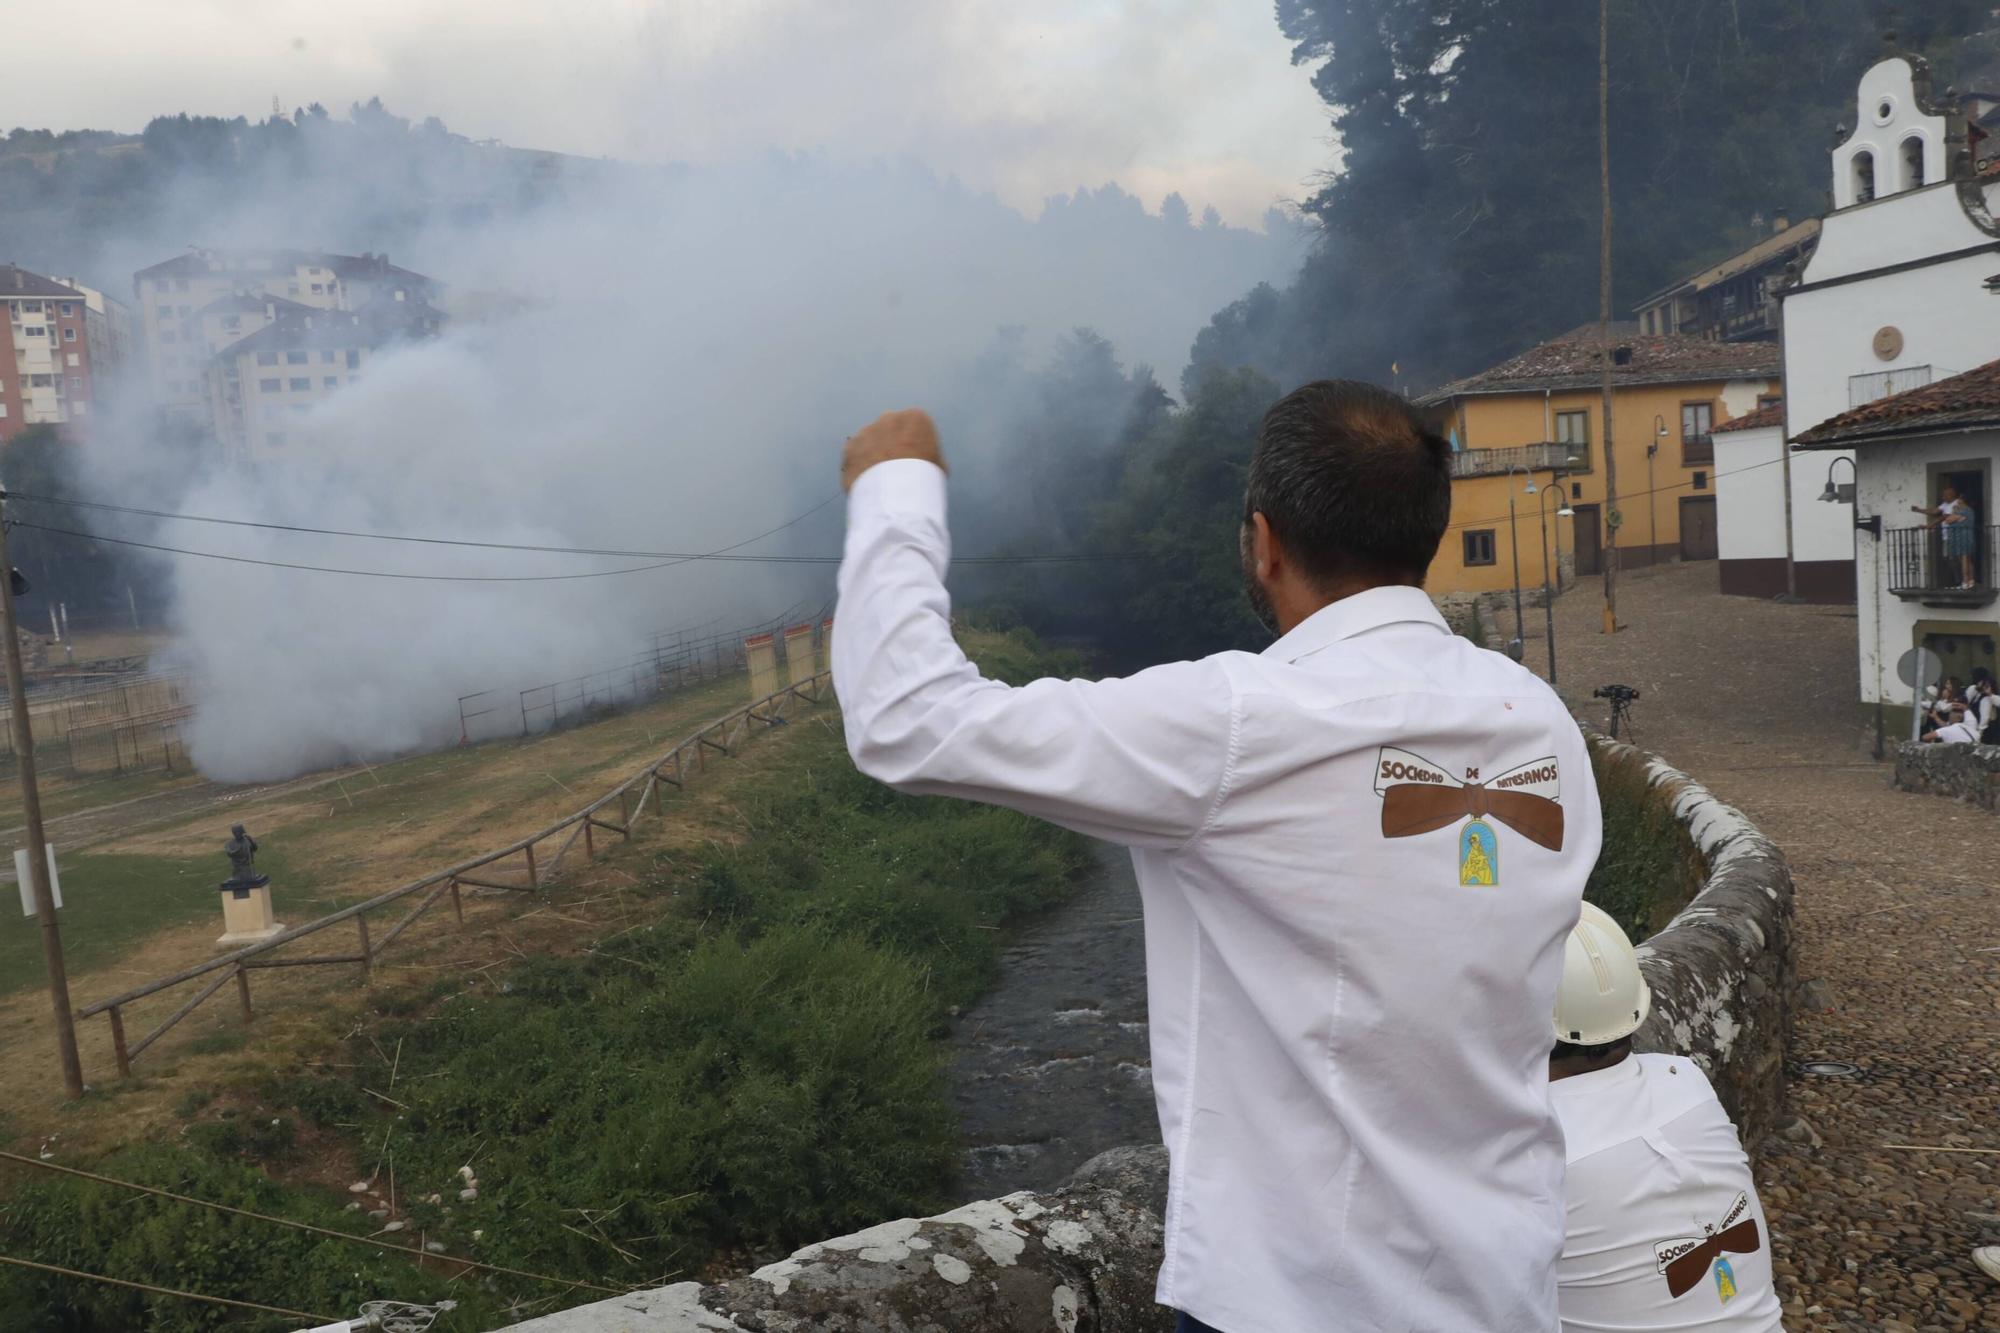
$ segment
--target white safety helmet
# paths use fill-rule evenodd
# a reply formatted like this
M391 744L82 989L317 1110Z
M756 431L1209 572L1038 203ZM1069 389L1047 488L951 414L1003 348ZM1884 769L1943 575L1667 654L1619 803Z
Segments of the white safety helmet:
M1579 920L1566 939L1553 1023L1556 1040L1574 1045L1595 1046L1616 1041L1635 1032L1650 1012L1651 994L1639 966L1634 946L1613 918L1592 903L1583 902Z

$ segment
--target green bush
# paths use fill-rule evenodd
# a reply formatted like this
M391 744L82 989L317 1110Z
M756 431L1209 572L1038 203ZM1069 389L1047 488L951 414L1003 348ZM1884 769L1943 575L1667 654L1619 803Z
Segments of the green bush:
M618 962L561 964L578 975L578 988L557 1004L528 991L456 1007L450 1014L402 1033L404 1066L439 1075L398 1086L410 1107L393 1139L399 1175L409 1193L457 1190L457 1168L471 1162L480 1181L480 1199L455 1213L444 1235L489 1227L481 1256L515 1266L582 1276L626 1272L635 1279L697 1262L724 1246L782 1247L869 1224L942 1199L956 1162L956 1127L930 1038L935 1007L918 963L852 938L781 924L749 940L714 934L687 948L677 931L636 932L620 942ZM591 1239L587 1217L604 1214L603 1239ZM629 1271L613 1243L643 1260Z
M354 1314L360 1302L390 1293L408 1300L458 1299L467 1306L458 1328L483 1328L500 1310L476 1288L418 1271L402 1256L98 1184L40 1175L20 1185L0 1205L0 1252L145 1283L329 1315ZM0 1270L0 1329L54 1333L144 1329L154 1333L186 1333L222 1329L290 1330L300 1322L8 1267ZM121 1151L96 1164L102 1174L339 1230L356 1230L355 1216L321 1194L277 1185L253 1167L169 1147L152 1145Z
M1607 761L1600 750L1592 746L1592 762L1603 811L1603 849L1586 887L1585 898L1607 911L1636 942L1660 930L1698 892L1707 870L1663 797L1650 789L1642 763Z

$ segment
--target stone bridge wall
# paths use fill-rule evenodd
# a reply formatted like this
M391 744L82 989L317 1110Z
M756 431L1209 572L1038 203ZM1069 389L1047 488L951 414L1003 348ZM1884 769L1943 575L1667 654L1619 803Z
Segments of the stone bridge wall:
M1894 784L1901 789L1951 796L1991 810L2000 809L2000 746L1903 742L1897 746Z
M937 1217L887 1222L856 1235L821 1242L754 1273L712 1286L688 1282L581 1306L517 1326L515 1333L977 1333L1168 1333L1173 1316L1152 1303L1153 1280L1161 1259L1167 1160L1162 1147L1116 1149L1088 1163L1061 1190L974 1203ZM1653 1013L1638 1036L1641 1049L1690 1053L1702 1063L1751 1145L1769 1131L1780 1104L1794 980L1792 882L1782 856L1747 820L1684 775L1630 747L1593 737L1608 763L1641 766L1652 797L1668 804L1707 871L1701 890L1670 924L1641 947L1642 964L1655 993Z
M1791 1033L1796 973L1792 878L1780 851L1738 811L1724 804L1691 778L1633 747L1593 734L1590 740L1606 765L1635 766L1645 775L1649 797L1667 804L1706 871L1699 892L1668 924L1639 947L1641 964L1654 994L1653 1011L1635 1039L1639 1050L1688 1054L1701 1064L1740 1129L1745 1144L1755 1146L1773 1127L1783 1099L1785 1057Z

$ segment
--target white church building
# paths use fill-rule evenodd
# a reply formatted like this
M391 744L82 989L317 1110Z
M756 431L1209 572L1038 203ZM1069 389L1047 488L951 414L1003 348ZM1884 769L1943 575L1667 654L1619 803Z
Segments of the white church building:
M1957 107L1934 101L1924 62L1898 56L1873 65L1859 83L1855 123L1831 153L1833 204L1811 256L1782 296L1785 377L1782 437L1790 446L1792 555L1795 563L1827 559L1838 548L1854 551L1861 705L1887 704L1895 727L1906 728L1912 696L1896 676L1896 659L1912 647L1929 646L1961 680L1977 665L1999 671L1993 474L2000 469L2000 241L2000 161ZM1766 466L1731 475L1718 438L1718 481L1723 560L1730 559L1729 535L1780 523ZM1915 508L1936 508L1947 485L1966 507L1953 533ZM1742 431L1744 454L1778 444Z

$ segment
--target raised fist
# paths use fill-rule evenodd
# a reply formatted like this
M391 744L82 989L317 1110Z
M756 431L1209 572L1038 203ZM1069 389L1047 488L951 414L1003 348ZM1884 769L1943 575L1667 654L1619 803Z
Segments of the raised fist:
M862 473L876 464L894 459L912 458L932 462L941 468L945 467L935 423L921 408L886 412L847 440L843 451L841 478L843 489L850 489Z

